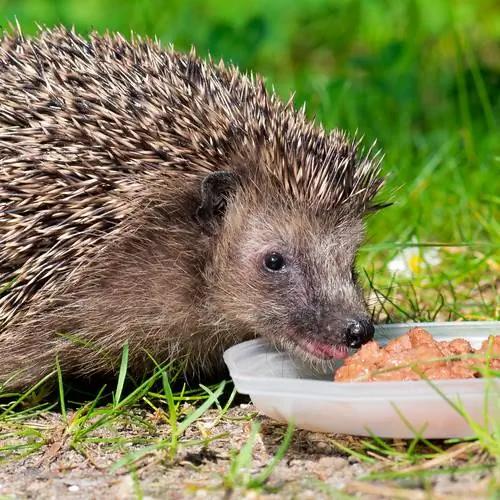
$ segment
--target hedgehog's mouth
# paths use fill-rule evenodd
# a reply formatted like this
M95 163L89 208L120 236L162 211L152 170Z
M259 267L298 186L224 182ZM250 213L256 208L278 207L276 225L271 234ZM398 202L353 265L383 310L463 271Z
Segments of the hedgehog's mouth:
M303 338L301 339L294 339L297 345L306 352L320 359L326 360L337 359L344 359L348 354L348 346L331 344L308 338L309 339Z

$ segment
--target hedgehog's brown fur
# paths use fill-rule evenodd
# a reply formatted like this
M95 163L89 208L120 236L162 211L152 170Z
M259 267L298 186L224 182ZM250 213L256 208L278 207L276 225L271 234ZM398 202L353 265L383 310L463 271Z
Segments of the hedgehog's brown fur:
M261 80L239 74L235 68L211 64L137 38L130 43L120 36L91 36L87 40L62 27L52 30L42 29L36 38L26 38L18 31L5 33L0 46L0 351L0 383L19 370L16 384L30 383L51 370L56 353L64 370L82 375L113 370L124 341L129 339L131 370L142 370L147 352L160 361L188 354L191 368L204 372L221 364L221 350L236 341L276 329L302 323L315 306L291 321L288 305L274 304L267 280L265 293L248 259L279 232L283 240L294 235L287 250L296 257L306 247L321 260L321 269L309 263L296 282L286 284L280 293L294 295L293 304L320 303L342 296L339 311L364 310L354 282L351 291L334 292L346 278L337 276L340 268L350 268L362 231L361 219L381 185L378 162L356 157L356 146L339 131L327 133L266 90ZM205 185L220 205L209 206L207 219L199 209L203 202L203 180L218 171L232 172L231 185L217 197L218 183ZM261 317L258 307L265 308L269 300L276 314ZM285 348L294 343L276 333L272 339ZM310 290L311 280L321 280L322 293Z

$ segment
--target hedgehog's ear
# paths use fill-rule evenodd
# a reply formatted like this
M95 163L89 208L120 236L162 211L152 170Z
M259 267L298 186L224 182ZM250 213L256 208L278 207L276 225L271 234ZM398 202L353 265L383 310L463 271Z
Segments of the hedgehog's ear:
M197 219L203 229L210 234L216 234L219 230L223 218L225 214L228 200L234 192L238 183L238 177L235 173L227 172L216 172L208 175L204 178L201 184L201 204L197 211Z

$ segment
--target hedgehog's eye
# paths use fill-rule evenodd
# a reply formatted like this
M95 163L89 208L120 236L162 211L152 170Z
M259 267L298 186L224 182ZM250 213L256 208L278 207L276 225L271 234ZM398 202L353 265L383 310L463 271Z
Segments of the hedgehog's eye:
M276 252L271 252L264 257L263 263L266 270L274 272L282 270L285 266L285 258L280 253Z

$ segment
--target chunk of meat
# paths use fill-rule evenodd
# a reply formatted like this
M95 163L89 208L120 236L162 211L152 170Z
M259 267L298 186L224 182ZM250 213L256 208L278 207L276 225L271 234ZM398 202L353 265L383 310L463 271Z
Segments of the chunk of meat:
M478 352L484 353L487 360L489 356L489 367L493 370L500 370L500 336L489 336L482 344Z
M488 365L491 369L500 370L500 336L491 336L483 342L479 350L474 350L467 340L460 338L449 341L436 341L430 333L421 327L415 327L405 334L388 342L385 348L381 348L374 340L366 344L355 354L345 359L343 366L338 369L334 377L334 381L399 381L427 379L435 380L440 379L461 379L481 377L483 369Z

